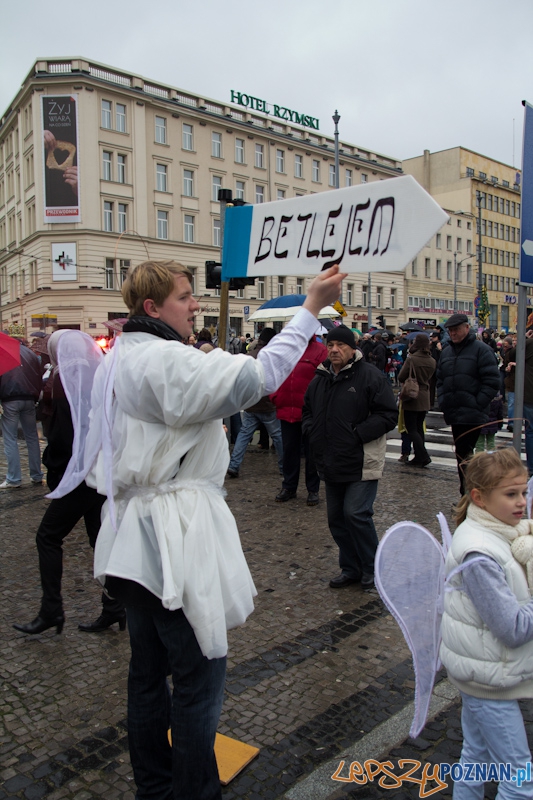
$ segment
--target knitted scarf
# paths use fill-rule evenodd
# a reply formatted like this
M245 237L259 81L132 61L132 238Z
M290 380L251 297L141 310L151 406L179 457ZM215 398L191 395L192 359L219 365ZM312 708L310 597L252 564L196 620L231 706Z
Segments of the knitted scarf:
M533 520L523 518L515 527L505 524L483 509L470 502L467 511L467 518L487 529L497 533L509 541L513 557L525 568L528 586L531 593L533 589Z

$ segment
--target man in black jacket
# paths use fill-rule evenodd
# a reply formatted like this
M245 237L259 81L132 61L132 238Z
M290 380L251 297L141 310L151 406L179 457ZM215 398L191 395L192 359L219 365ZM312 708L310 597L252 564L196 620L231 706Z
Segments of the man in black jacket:
M305 396L302 420L302 430L308 437L320 477L325 481L329 531L339 547L340 575L330 581L330 588L341 588L360 582L366 591L374 587L374 558L378 542L373 520L373 504L385 461L386 433L394 428L397 422L397 409L391 386L385 375L364 360L361 352L357 349L352 331L345 326L338 326L327 334L328 359L319 366Z
M437 391L439 407L447 424L451 425L457 460L460 483L460 493L464 495L464 464L473 454L481 427L489 420L489 405L499 388L499 373L494 353L489 346L478 340L470 328L466 314L455 313L444 323L450 335L450 344L442 350L437 367Z

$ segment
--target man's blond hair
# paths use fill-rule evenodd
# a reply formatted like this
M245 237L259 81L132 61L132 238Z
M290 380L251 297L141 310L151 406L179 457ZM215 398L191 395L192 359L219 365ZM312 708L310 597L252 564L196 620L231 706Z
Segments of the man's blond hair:
M129 310L129 317L136 316L147 316L144 307L144 301L151 298L156 306L160 306L173 290L175 285L174 279L176 275L184 275L192 284L192 274L185 266L172 260L163 260L161 261L146 261L138 265L129 271L121 290L123 298Z

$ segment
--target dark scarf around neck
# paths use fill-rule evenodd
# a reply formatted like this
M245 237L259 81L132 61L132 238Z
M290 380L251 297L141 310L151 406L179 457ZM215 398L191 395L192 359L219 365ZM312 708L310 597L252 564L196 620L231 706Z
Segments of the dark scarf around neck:
M173 340L182 342L183 338L171 327L160 319L139 315L130 317L124 325L122 329L124 333L133 332L142 332L154 335L166 340Z

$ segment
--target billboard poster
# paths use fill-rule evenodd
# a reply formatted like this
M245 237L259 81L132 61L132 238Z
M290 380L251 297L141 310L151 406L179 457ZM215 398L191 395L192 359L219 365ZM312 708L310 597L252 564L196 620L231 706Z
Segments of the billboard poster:
M46 95L41 97L42 107L44 182L44 223L81 222L79 195L78 171L79 167L78 124L77 114L78 94L73 95Z
M77 250L76 243L52 243L52 273L54 281L77 281Z

